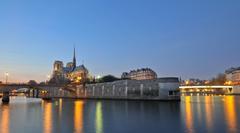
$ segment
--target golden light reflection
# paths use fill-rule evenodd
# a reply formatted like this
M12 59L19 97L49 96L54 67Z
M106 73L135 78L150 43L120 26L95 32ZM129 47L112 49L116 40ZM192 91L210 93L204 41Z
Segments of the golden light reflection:
M10 119L9 112L9 107L7 105L3 105L2 107L1 122L0 133L9 133L9 125L10 121L9 123Z
M189 133L193 133L193 116L192 112L191 97L190 96L186 96L185 99L185 110L186 114L185 112L186 116L186 125Z
M59 99L59 116L61 119L62 115L62 99Z
M102 103L100 102L98 102L96 108L96 119L95 120L96 124L95 122L96 128L95 126L96 130L96 133L103 133L103 122L102 107Z
M44 105L43 111L44 109L43 115L44 113L43 120L43 130L44 132L42 133L52 133L52 103L48 102L44 102L43 100L43 107Z
M206 118L206 122L208 129L211 129L213 125L213 119L212 114L213 116L213 112L212 108L213 110L212 105L212 97L210 96L205 96L205 108Z
M235 101L234 96L226 96L224 101L225 111L226 122L227 122L228 128L230 131L228 132L237 132L236 128L237 128L236 112Z
M82 133L83 125L83 112L84 102L82 101L76 101L75 104L74 109L75 107L74 112L74 125L75 133Z
M197 113L198 119L201 124L202 121L202 108L201 104L199 104L201 101L201 97L199 96L197 96L197 104L198 102L197 107Z

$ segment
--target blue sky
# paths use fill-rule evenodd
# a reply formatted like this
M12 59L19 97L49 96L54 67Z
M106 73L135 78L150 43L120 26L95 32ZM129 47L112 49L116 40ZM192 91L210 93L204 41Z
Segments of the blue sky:
M77 60L80 65L83 62L92 74L97 75L113 74L119 77L122 72L137 68L148 67L153 69L158 73L159 77L166 76L175 76L187 79L192 77L197 78L208 79L232 66L240 66L239 58L240 56L240 0L203 0L199 1L185 0L87 0L2 0L0 4L0 81L4 79L4 72L10 72L10 81L15 82L23 82L32 79L39 81L46 80L46 75L51 73L54 60L63 60L65 63L72 60L73 45L75 44L77 48Z

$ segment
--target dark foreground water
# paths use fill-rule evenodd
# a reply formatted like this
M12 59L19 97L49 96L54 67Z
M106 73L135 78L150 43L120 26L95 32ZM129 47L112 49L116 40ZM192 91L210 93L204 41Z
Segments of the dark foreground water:
M151 102L129 101L102 101L86 100L63 100L61 99L50 102L45 102L40 100L20 98L10 99L13 101L8 105L0 105L0 133L161 133L159 132L166 133L168 132L173 133L192 133L196 132L209 133L240 132L240 97L236 96L214 97L182 97L182 102Z

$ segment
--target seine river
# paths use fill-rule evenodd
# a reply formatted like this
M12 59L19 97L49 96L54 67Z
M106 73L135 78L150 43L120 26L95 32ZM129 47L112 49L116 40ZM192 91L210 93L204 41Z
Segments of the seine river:
M60 99L50 102L42 101L39 99L27 99L23 97L13 98L12 97L10 105L0 105L0 133L161 133L199 133L223 133L227 132L231 133L240 132L240 96L229 96L215 97L208 96L204 97L182 97L182 102L166 102L132 101L108 101L86 100L64 100Z

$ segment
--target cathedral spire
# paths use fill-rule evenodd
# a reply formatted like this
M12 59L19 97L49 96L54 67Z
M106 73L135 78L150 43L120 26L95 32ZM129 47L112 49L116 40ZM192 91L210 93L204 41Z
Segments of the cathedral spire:
M75 70L76 66L76 58L75 45L74 46L74 50L73 63L73 67Z

